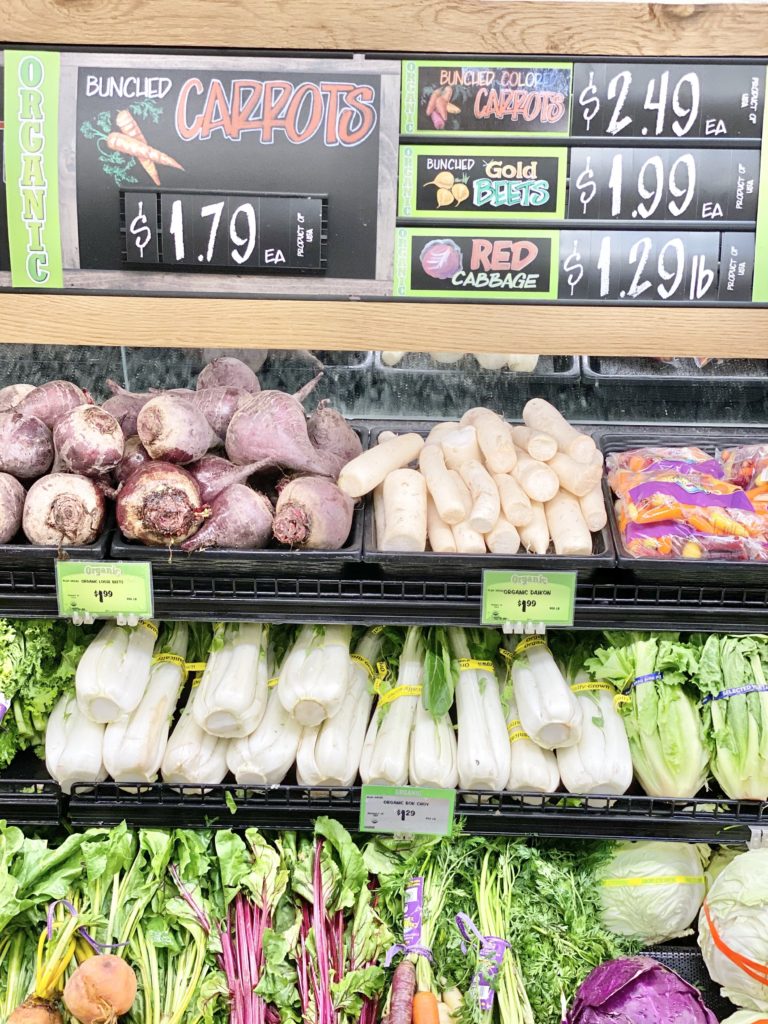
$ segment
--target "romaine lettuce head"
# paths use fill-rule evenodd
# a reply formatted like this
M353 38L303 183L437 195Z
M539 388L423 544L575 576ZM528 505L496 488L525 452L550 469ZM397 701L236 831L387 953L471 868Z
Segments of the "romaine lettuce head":
M593 970L578 989L573 1004L566 1017L565 1024L646 1024L652 1020L656 1024L717 1024L717 1018L705 1005L699 991L674 972L648 957L639 956L608 961Z
M646 944L656 944L688 934L704 899L706 886L703 866L709 857L709 847L690 844L637 841L617 844L613 857L601 869L599 875L601 909L601 920L604 926L616 934L637 938Z
M745 852L734 859L717 877L707 897L699 919L699 943L710 977L720 985L723 996L739 1007L768 1013L768 900L768 848Z

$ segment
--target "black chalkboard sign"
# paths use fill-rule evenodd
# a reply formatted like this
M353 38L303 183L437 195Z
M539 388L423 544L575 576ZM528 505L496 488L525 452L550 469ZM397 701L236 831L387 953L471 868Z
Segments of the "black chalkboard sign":
M331 61L325 71L291 70L291 59L280 70L192 71L156 67L80 68L77 101L77 187L80 266L84 269L110 270L124 268L120 215L120 190L160 190L160 266L174 268L201 264L224 271L249 270L324 270L328 277L373 279L376 275L379 156L380 77L363 73L333 73ZM290 212L278 195L270 200L269 193L328 197L327 247L320 254L320 231L315 231L300 258L294 241L294 264L288 265ZM183 221L188 257L169 259L174 233L170 222L174 209ZM210 261L206 258L215 210L201 216L202 206L214 206L225 197ZM252 223L264 237L241 264L237 257L248 249ZM266 250L279 250L286 261L269 264ZM251 218L248 195L264 194ZM306 214L319 227L317 208Z

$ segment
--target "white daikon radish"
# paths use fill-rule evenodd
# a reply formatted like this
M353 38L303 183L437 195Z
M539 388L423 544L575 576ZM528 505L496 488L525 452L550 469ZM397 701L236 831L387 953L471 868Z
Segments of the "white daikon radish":
M457 549L452 528L441 519L432 498L428 494L427 501L427 533L430 547L433 552L455 553Z
M196 688L193 706L193 715L200 728L212 735L227 738L244 737L253 732L265 712L269 674L268 655L268 628L260 623L221 624L215 627L210 653L200 685Z
M503 369L507 364L507 355L499 353L471 353L483 369L497 371Z
M367 732L360 761L360 774L363 784L393 785L402 786L408 783L411 736L417 706L421 701L424 664L424 647L421 628L413 626L408 628L399 661L397 680L383 680L381 693Z
M459 782L461 789L501 791L508 781L510 769L510 744L496 676L491 658L493 653L487 649L490 631L479 629L466 630L450 626L448 631L452 653L459 661L459 675L455 693L455 702L458 725L458 750L457 754Z
M103 742L105 725L93 722L80 709L73 693L61 697L49 715L45 736L45 761L48 772L65 794L70 794L72 785L76 783L96 783L104 781L108 775L103 763Z
M389 441L396 439L398 435L394 432L390 430L384 430L379 433L377 440L377 445L383 444Z
M239 784L274 786L281 783L295 761L302 733L302 727L295 717L286 710L280 698L281 681L269 693L266 711L257 728L250 736L230 741L226 755L228 767Z
M493 478L498 488L502 512L507 521L516 527L525 526L532 521L533 515L531 504L531 500L513 476L505 474L495 474Z
M512 474L532 501L544 502L553 498L560 488L560 483L559 479L549 464L532 459L527 453L518 448L518 460Z
M457 421L449 421L436 424L431 430L426 439L426 444L430 444L441 443L443 436L455 432L460 426Z
M417 704L411 736L409 764L409 784L415 786L455 789L458 781L457 752L457 742L452 722L448 714L444 714L436 721L420 699Z
M542 555L547 553L550 543L550 537L544 505L538 502L532 501L531 506L532 517L529 523L518 528L522 545L529 553Z
M156 624L148 621L134 627L120 626L109 621L91 642L81 658L76 671L75 686L78 704L83 713L96 722L109 723L133 712L141 701L149 681L153 650L158 631Z
M510 772L505 789L512 791L540 793L553 793L558 790L560 779L557 758L554 752L545 749L534 743L522 727L516 703L513 697L509 702L506 719L510 746Z
M461 499L464 507L465 513L464 520L469 517L472 507L472 497L468 488L459 472L455 470L447 470L448 474L457 492L461 495Z
M185 622L163 624L157 643L157 650L148 685L139 706L131 714L107 725L104 737L103 756L106 772L116 782L134 782L153 783L157 778L168 741L172 717L186 677L185 660L187 656L189 628Z
M407 353L404 351L381 351L381 361L386 366L392 367L397 365L400 363Z
M533 398L527 403L523 410L523 419L526 425L534 430L551 435L557 442L559 450L579 462L587 464L591 462L596 447L593 439L572 427L554 406L540 398Z
M548 528L557 555L592 555L592 536L584 520L578 499L563 490L544 506Z
M295 718L301 726L313 726L335 716L339 711L346 697L350 676L350 656L351 626L337 625L303 625L281 666L277 691L285 710Z
M569 456L559 451L548 463L558 477L561 488L578 497L584 496L598 484L602 477L602 466L593 462L588 465L577 462Z
M424 551L426 547L427 525L427 489L425 479L419 471L408 469L398 469L386 476L383 487L385 531L379 542L379 549L383 551Z
M419 456L419 468L425 479L427 488L443 522L452 525L462 521L466 518L464 497L446 467L444 455L441 446L434 444L424 445Z
M490 531L498 519L500 512L500 499L498 489L493 479L484 467L481 462L472 460L463 464L460 471L462 478L469 489L473 502L468 522L471 528L484 534Z
M523 373L531 373L536 369L540 356L527 354L509 354L507 364L511 371Z
M456 547L457 552L464 554L485 554L487 550L484 535L471 527L468 522L463 522L452 527L452 531Z
M514 426L512 429L513 439L518 448L527 452L530 457L538 461L547 462L555 456L558 450L557 443L555 439L549 435L525 426Z
M417 433L407 433L375 446L360 454L345 465L339 474L338 485L343 492L351 497L360 497L370 492L392 472L408 465L417 458L425 440Z
M498 554L516 554L520 547L520 537L516 528L501 515L500 515L492 530L485 534L485 540L488 551Z
M431 352L430 355L433 360L441 364L452 364L458 362L464 357L465 353L459 352Z
M440 442L442 446L446 464L449 469L460 470L463 464L470 461L481 461L483 457L478 444L475 428L471 426L465 426L446 434L442 436Z
M385 518L383 488L383 484L379 484L373 491L373 503L374 517L375 539L377 547L385 533Z
M516 646L512 668L512 678L515 698L522 726L534 742L548 750L575 745L581 737L582 717L581 708L561 672L545 641L539 637L527 637Z
M598 532L607 526L607 511L601 484L600 483L579 499L581 511L588 529L592 532Z
M469 410L469 419L462 418L462 423L469 423L475 427L479 447L488 470L493 473L509 473L517 463L517 452L512 435L512 429L503 418L490 410L483 408Z

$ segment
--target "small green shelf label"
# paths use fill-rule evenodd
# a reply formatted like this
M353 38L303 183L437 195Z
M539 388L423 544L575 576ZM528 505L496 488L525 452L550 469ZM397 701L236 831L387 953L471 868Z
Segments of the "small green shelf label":
M118 562L72 561L60 559L55 562L59 614L68 618L76 614L87 614L95 618L114 618L120 616L134 616L140 618L151 618L154 612L153 597L152 568L149 562Z
M571 627L573 623L577 573L562 571L521 572L490 570L485 570L483 574L482 625L503 625L507 623L530 623L541 624L547 627Z
M437 789L407 786L398 787L368 785L362 787L361 796L359 829L363 832L447 836L451 834L453 827L456 792L452 789Z

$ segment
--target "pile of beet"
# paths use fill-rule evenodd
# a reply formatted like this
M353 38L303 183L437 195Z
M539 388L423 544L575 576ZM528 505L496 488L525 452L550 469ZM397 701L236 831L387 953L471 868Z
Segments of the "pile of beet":
M257 549L275 542L289 547L334 550L346 543L352 525L353 503L334 483L344 465L361 452L360 440L342 416L323 402L308 418L302 404L317 384L317 376L295 395L262 390L255 372L239 359L221 355L200 372L195 388L133 394L109 380L112 397L97 407L87 393L68 381L54 381L37 388L19 384L0 390L0 543L7 543L22 529L30 543L61 546L92 543L103 532L106 503L115 498L118 525L126 538L150 545L179 546L188 551L209 548Z

